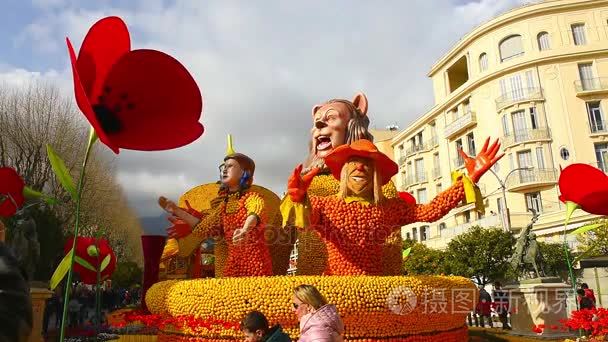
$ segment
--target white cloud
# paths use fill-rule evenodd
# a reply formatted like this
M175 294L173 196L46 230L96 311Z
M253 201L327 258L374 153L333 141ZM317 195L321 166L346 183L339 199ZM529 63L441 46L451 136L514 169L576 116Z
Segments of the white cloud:
M31 71L21 68L0 64L0 85L11 87L21 87L36 82L49 83L58 86L62 93L67 94L71 88L71 84L66 71L62 71L60 72L54 69L47 70L42 72L40 71Z

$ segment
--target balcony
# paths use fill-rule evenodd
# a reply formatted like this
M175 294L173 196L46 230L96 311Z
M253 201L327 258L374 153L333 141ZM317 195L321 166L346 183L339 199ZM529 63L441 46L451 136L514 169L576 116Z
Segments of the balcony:
M439 138L435 135L433 135L427 143L427 149L429 149L429 150L433 148L439 144L438 139Z
M511 175L507 180L506 187L508 191L522 191L548 185L554 185L557 181L558 177L558 173L556 169L538 169L534 168L529 170L525 169L515 171L515 174Z
M574 84L577 96L593 95L608 92L608 78L593 78L589 79L575 80Z
M469 112L459 117L450 123L445 126L444 132L444 136L449 139L452 138L463 131L477 124L476 116L474 112Z
M518 103L534 101L543 101L544 97L542 92L542 88L538 87L532 88L521 88L501 96L495 100L496 104L496 110L499 111L505 108L513 105Z
M520 130L516 131L511 134L504 136L501 143L504 148L507 148L517 144L528 142L535 141L551 140L551 134L549 128L537 128L539 129L534 129Z
M407 176L404 180L404 187L408 187L416 184L423 183L428 181L427 176L425 172L421 172L416 174Z
M433 179L437 179L437 178L441 177L441 168L439 167L434 167L432 171L432 175Z
M490 227L501 227L502 225L499 215L490 215L483 218L473 221L459 225L447 228L442 230L439 236L434 236L427 240L421 242L427 246L427 247L443 249L447 244L450 240L461 234L466 232L470 227L476 226L480 226L485 228Z
M426 148L424 143L423 143L412 146L411 146L406 149L406 153L405 156L408 157L414 154L425 150Z
M400 166L405 164L407 158L406 156L402 156L400 157L399 157L398 161L398 165L400 165Z

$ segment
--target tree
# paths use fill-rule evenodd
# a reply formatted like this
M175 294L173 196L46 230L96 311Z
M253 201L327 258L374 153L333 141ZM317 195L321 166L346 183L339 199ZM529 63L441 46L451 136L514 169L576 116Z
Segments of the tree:
M544 269L547 276L556 276L561 278L562 280L567 281L568 279L568 270L563 243L551 243L539 242L540 251L543 257L544 265ZM570 249L569 250L569 255L573 255Z
M41 190L60 201L51 208L53 214L47 218L60 226L65 236L71 234L74 224L74 212L75 204L56 179L46 155L46 144L51 145L64 161L75 182L77 181L88 134L88 125L81 114L74 107L72 99L61 95L57 88L51 85L37 83L21 88L0 87L0 166L9 166L15 168L29 186L37 190ZM88 163L82 202L82 212L81 219L83 236L92 236L100 229L106 232L119 260L127 259L142 262L140 236L142 231L137 218L128 206L124 195L116 180L112 153L98 143L93 149ZM63 241L59 244L48 249L63 248ZM44 226L45 219L40 216L38 224ZM44 234L39 239L41 245L52 243L41 239ZM7 227L9 237L13 227Z
M512 250L514 242L514 238L510 233L497 228L484 228L477 226L473 226L466 232L451 240L448 244L445 254L446 268L450 273L473 279L479 285L485 285L492 281L503 279L509 268L508 259L512 254Z
M577 236L577 240L579 243L578 248L580 252L578 259L581 259L591 257L608 255L608 219L599 219L589 223L591 224L602 223L603 225L591 231L586 232Z
M127 261L125 262L118 262L116 269L113 274L111 278L112 282L112 286L123 288L128 288L135 285L143 283L142 282L143 271L136 262Z
M404 259L404 269L407 275L437 275L445 273L445 252L438 250L432 249L421 243L416 243L411 246L412 248L409 256Z

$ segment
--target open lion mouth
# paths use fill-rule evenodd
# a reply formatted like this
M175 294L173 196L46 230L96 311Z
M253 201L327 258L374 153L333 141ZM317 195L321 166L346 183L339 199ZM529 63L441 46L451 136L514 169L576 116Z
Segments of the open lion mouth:
M322 151L330 149L332 146L331 140L329 136L328 136L321 135L316 138L316 143L317 141L316 147L317 151Z

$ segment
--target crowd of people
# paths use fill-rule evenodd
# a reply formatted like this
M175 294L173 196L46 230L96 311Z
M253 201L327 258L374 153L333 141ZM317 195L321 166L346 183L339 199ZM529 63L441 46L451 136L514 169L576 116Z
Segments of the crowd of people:
M492 313L496 314L501 323L503 329L511 330L509 322L509 303L510 299L508 291L503 290L501 282L495 282L493 285L492 295L482 286L479 287L479 298L474 312L469 315L468 321L470 326L473 326L473 320L476 327L485 327L487 321L488 326L491 328L494 326L493 322Z

